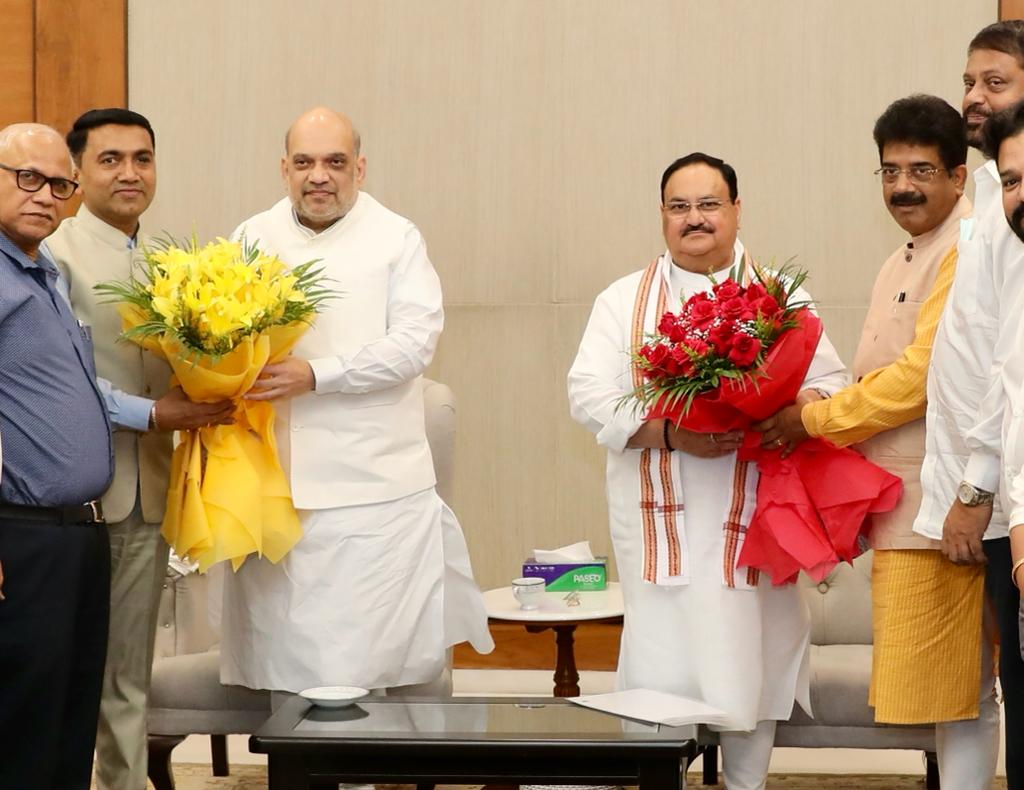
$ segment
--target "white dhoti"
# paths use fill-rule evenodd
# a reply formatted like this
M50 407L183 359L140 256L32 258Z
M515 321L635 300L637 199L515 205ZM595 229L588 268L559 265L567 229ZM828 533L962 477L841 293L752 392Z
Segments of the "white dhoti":
M493 649L480 593L473 579L465 538L454 515L432 488L391 502L300 512L304 536L280 564L251 559L236 573L225 572L222 621L221 676L222 683L293 692L319 685L354 685L372 689L423 683L435 679L445 668L447 647L467 640L481 653Z
M723 582L723 524L727 522L732 493L727 482L733 479L734 455L708 460L677 454L686 506L685 530L689 567L689 584L673 586L652 584L641 580L643 549L640 519L636 507L621 510L611 507L611 530L624 598L626 612L617 680L622 688L643 687L699 699L729 714L728 730L753 730L759 720L788 720L795 700L810 713L807 661L811 618L797 585L775 586L762 574L756 588L728 587Z

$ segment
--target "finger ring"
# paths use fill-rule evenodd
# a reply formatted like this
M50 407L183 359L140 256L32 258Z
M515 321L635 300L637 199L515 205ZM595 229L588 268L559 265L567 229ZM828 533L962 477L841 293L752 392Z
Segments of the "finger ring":
M719 442L715 433L711 433L710 435L709 433L710 440L713 444L717 444Z
M773 445L776 447L780 447L783 445L783 441L778 438L774 440Z

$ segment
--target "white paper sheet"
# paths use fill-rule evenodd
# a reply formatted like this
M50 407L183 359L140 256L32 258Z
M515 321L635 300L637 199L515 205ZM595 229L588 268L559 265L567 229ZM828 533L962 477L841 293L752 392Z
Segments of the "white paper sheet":
M608 694L586 695L567 698L570 702L630 719L673 726L700 724L723 725L727 724L728 715L723 711L696 700L647 689L632 689Z

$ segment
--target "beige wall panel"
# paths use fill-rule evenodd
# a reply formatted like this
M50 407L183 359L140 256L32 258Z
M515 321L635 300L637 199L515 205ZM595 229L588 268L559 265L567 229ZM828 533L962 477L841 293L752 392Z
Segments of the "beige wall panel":
M561 93L559 40L548 5L540 1L509 3L445 0L431 3L240 0L182 0L173 4L136 0L130 4L131 107L151 117L160 138L161 193L149 221L179 233L195 226L201 236L224 233L283 194L278 175L284 130L299 112L321 102L349 112L361 129L368 161L367 190L420 225L453 302L549 302L557 225L551 220L560 194L552 188L552 173L559 159L557 127ZM174 58L152 56L168 35L175 38Z
M860 340L862 328L867 311L867 307L849 306L821 305L818 309L828 336L842 360L848 368L852 367L855 352Z
M960 78L970 33L994 19L994 5L988 0L865 0L855 3L791 0L784 2L683 3L666 0L643 3L644 13L625 3L599 4L602 13L581 13L579 4L561 4L568 18L565 51L565 152L564 212L561 217L568 253L558 259L556 297L561 301L588 301L612 279L647 262L653 250L661 249L657 188L663 168L676 157L696 149L723 156L737 168L744 207L741 235L761 259L794 257L812 272L811 288L826 303L868 300L872 276L901 236L881 204L880 189L871 172L879 165L871 134L873 122L890 101L913 92L933 92L959 106ZM906 31L911 30L925 46L907 46Z
M472 551L475 572L484 586L496 586L514 577L525 552L539 539L545 546L563 531L553 524L558 487L553 471L556 465L556 433L553 429L565 413L562 378L550 350L555 342L556 306L479 307L455 306L447 310L445 335L429 375L450 385L457 398L457 472L454 502Z
M516 572L525 553L534 547L551 548L585 539L590 540L595 553L611 556L603 484L604 457L592 436L569 419L565 378L590 308L549 305L496 307L454 305L447 310L446 332L429 375L452 386L458 401L455 508L467 536L478 580L486 587L505 585Z

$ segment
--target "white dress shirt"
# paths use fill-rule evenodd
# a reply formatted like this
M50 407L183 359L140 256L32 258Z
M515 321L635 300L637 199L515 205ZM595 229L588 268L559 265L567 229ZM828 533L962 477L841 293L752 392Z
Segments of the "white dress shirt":
M1024 288L1024 247L1009 228L1002 211L999 173L993 160L975 170L975 217L962 221L956 277L936 335L927 385L926 454L922 469L923 500L913 531L941 540L945 517L956 498L957 488L962 479L981 489L994 492L1006 488L1000 484L1004 404L1022 384L1021 375L1011 375L1014 362L1019 367L1024 360L1014 360L1010 354L1020 316L1014 304ZM985 539L1005 537L1008 531L1004 495L999 494Z

